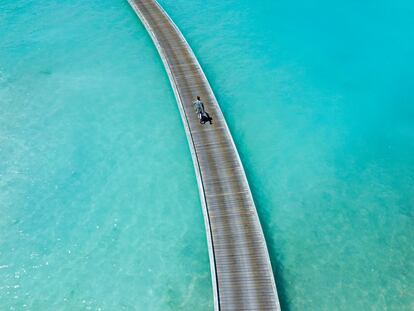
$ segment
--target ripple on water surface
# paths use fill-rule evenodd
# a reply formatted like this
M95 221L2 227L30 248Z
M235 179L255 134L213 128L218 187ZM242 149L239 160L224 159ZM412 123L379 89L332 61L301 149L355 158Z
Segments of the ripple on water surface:
M176 105L160 60L151 41L126 1L18 1L0 2L0 108L0 310L212 310L211 286L204 226L190 155Z

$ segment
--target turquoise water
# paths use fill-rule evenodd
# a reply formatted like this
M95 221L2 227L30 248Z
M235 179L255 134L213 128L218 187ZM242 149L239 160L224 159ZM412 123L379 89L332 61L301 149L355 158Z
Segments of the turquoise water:
M201 61L219 100L242 157L254 195L270 249L272 262L275 269L282 306L286 310L414 310L414 162L414 100L412 79L414 71L414 25L412 21L414 6L412 1L349 1L341 3L323 0L317 1L218 1L173 1L161 0L163 4L184 33Z
M0 2L0 197L0 310L212 310L212 297L204 227L190 155L176 105L160 60L150 40L125 1L6 1ZM215 1L161 0L163 4L188 39L205 70L228 121L246 169L266 236L284 310L412 310L414 306L414 173L414 96L412 92L414 26L412 20L414 5L408 1L348 1L339 5L326 0L312 1Z
M212 309L211 282L204 226L191 159L177 107L160 60L147 34L126 2L113 0L95 1L13 1L0 1L0 302L0 310L183 310Z

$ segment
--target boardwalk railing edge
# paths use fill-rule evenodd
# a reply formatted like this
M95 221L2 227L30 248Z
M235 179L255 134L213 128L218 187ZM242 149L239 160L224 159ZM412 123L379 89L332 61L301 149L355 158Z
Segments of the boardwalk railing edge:
M214 310L220 311L220 299L214 251L214 246L213 242L209 215L202 176L197 154L186 114L184 109L184 105L176 85L175 79L172 73L165 55L152 28L140 11L133 0L127 0L130 5L146 29L157 49L166 71L177 102L180 113L185 130L195 171L204 218L205 224L212 281L214 305ZM200 72L205 80L209 85L211 91L211 86L191 47L177 26L160 4L155 0L153 0L175 29L181 38L186 44L193 60L198 66ZM217 105L218 110L224 121L224 125L230 136L230 140L240 166L243 172L243 177L247 185L249 185L242 162L224 116L219 105ZM264 245L266 252L267 260L269 264L269 271L273 276L273 271L266 242ZM273 278L272 285L276 298L279 310L280 306L278 297L276 284ZM260 222L256 208L254 208L254 216L259 224ZM215 100L218 104L218 102L213 91L209 93ZM254 203L254 200L249 186L249 196ZM266 241L261 226L260 227L263 241Z

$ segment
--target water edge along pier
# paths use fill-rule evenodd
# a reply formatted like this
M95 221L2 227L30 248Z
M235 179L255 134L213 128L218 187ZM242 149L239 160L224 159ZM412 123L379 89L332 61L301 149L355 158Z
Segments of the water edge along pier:
M215 311L240 310L255 310L259 311L280 310L279 302L273 273L266 244L255 206L243 167L231 135L223 115L208 81L192 50L178 28L159 4L154 0L128 0L152 38L162 59L175 95L186 132L194 164L206 227L214 298L214 307ZM213 125L199 123L192 104L196 96L200 96L213 120Z

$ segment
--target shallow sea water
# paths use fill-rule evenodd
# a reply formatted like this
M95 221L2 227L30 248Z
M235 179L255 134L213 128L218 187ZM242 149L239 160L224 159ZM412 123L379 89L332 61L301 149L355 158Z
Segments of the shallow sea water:
M190 155L173 95L153 44L125 1L34 1L0 1L0 243L0 310L212 310L211 286L203 222ZM413 4L409 1L350 1L340 4L329 1L218 1L159 0L187 38L203 66L225 114L245 166L268 243L283 310L414 310L414 140L414 99L412 87L414 43Z
M0 310L208 310L212 309L211 285L204 225L192 163L178 110L161 62L150 39L126 1L18 1L0 1L0 281Z

